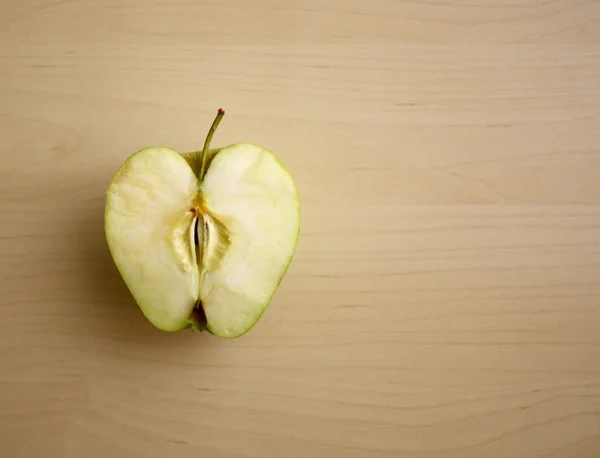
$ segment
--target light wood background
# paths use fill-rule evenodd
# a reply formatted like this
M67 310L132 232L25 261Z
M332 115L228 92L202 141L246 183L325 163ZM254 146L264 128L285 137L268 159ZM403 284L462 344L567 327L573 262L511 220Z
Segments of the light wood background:
M600 3L593 0L350 0L318 1L0 0L0 457L34 457L416 458L493 457L579 458L600 456ZM104 194L111 176L130 153L149 145L167 145L181 151L199 150L216 109L223 106L228 112L215 138L215 145L245 140L274 150L294 173L303 202L302 233L296 257L263 320L244 338L229 342L199 333L166 334L154 329L137 309L111 261L103 233Z

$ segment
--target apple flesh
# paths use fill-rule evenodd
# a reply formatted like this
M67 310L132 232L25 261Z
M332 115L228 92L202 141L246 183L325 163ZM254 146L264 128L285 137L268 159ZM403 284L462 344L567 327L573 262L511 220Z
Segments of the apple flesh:
M300 206L298 193L290 173L270 151L252 144L240 143L209 151L208 145L219 120L215 120L202 153L181 154L167 147L153 147L140 150L125 161L112 180L107 191L105 214L105 231L109 249L116 265L132 295L147 319L156 327L165 331L176 331L189 328L205 329L218 337L233 338L243 335L253 327L265 311L287 270L295 252L300 228Z

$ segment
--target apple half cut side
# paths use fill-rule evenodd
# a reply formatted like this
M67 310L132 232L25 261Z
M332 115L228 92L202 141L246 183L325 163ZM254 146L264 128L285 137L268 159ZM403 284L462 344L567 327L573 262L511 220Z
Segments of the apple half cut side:
M272 152L252 144L240 143L217 149L209 149L212 136L224 113L221 108L210 129L202 152L182 154L165 147L145 148L131 155L115 174L107 190L105 212L105 233L110 252L119 271L136 302L148 320L160 330L205 329L216 336L224 338L236 338L248 332L264 313L287 270L296 250L300 226L300 200L292 176Z

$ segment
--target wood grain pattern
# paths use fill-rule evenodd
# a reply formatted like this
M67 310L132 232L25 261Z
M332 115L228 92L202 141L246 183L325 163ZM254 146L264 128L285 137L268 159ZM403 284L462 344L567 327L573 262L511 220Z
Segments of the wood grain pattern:
M0 11L0 457L265 457L576 458L600 456L600 44L600 3L592 0L410 0L334 0L329 2L102 0L79 1L3 0ZM244 140L275 150L295 175L303 203L302 235L295 260L263 320L246 337L230 342L195 333L163 334L144 321L112 263L103 234L104 193L112 175L128 155L144 146L162 144L183 151L198 150L217 107L229 111L214 141L221 144Z

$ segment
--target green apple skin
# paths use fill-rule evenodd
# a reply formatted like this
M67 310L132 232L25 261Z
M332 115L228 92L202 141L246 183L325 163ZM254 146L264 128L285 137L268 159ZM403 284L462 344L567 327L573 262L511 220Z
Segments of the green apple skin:
M118 270L143 314L158 329L171 332L192 328L204 329L218 337L229 339L240 337L253 328L263 315L288 270L296 250L300 232L300 202L297 188L289 171L272 152L251 143L238 143L222 148L210 149L206 157L207 170L203 180L198 179L202 153L179 153L167 147L145 148L131 155L121 166L111 181L107 190L105 212L105 233L109 249ZM205 323L197 318L198 303L202 307Z

